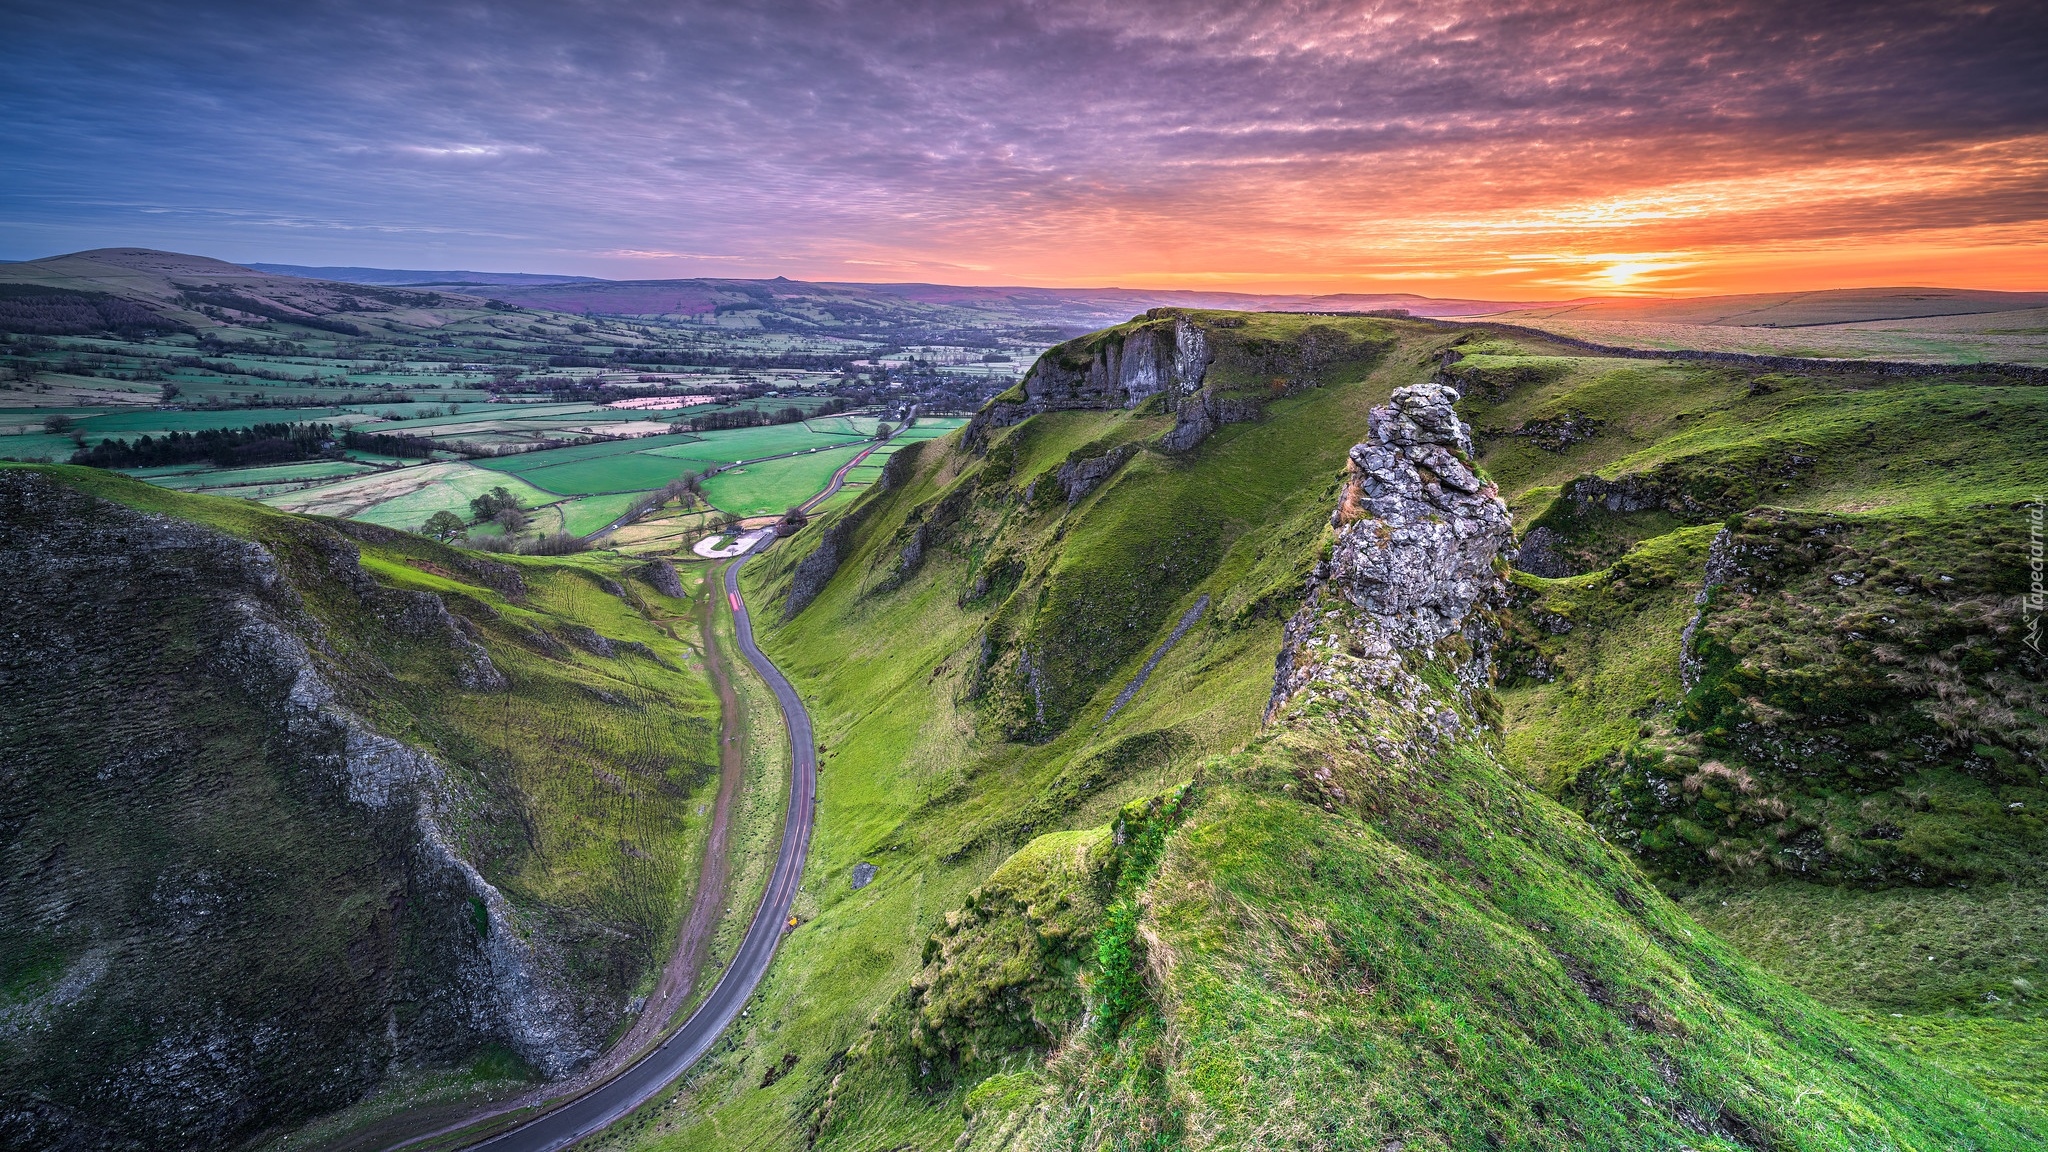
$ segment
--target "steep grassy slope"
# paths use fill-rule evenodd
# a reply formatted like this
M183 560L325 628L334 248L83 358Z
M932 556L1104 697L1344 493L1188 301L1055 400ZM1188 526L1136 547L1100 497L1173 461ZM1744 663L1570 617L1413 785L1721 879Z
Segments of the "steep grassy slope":
M930 939L907 991L849 1051L817 1129L822 1146L886 1146L890 1102L962 1099L965 1147L2025 1148L2043 1138L2043 1117L1995 1104L1785 986L1697 927L1581 820L1502 770L1486 664L1505 590L1486 549L1426 544L1430 526L1478 523L1453 502L1396 518L1383 489L1363 480L1338 503L1340 530L1315 595L1290 626L1274 724L1243 753L1206 762L1192 788L1124 809L1109 830L1044 836L1001 866ZM1410 472L1409 493L1455 486L1446 462Z
M750 595L791 609L764 643L812 701L825 751L818 840L801 916L746 1028L676 1094L599 1143L682 1149L711 1143L848 1148L1047 1146L1550 1146L2027 1147L2038 1126L1793 991L1710 938L1579 820L1521 782L1559 789L1639 732L1648 706L1677 703L1677 649L1722 511L1684 508L1655 523L1558 529L1558 551L1598 570L1555 581L1520 575L1501 613L1506 717L1420 663L1408 683L1451 695L1468 737L1395 758L1339 721L1305 713L1260 737L1282 630L1327 549L1343 456L1392 387L1439 375L1464 381L1473 421L1495 431L1478 456L1529 523L1582 474L1614 481L1672 460L1725 473L1731 511L1767 501L1788 478L1754 468L1817 415L1889 388L1980 388L1965 379L1790 382L1706 365L1569 359L1537 340L1391 321L1161 312L1055 351L959 439L899 453L882 485L750 569ZM1853 506L1907 455L1890 445L1846 465L1830 458L1789 481ZM1591 441L1532 392L1589 383L1604 402ZM1761 939L1757 955L1824 996L1830 991ZM1199 328L1201 374L1163 367L1188 346L1181 324ZM1953 476L1945 455L1911 467L1914 479ZM1754 403L1778 424L1713 410ZM1707 427L1698 453L1669 441Z
M381 529L289 516L246 503L178 494L88 469L0 469L10 643L0 661L0 760L7 772L0 896L0 1129L12 1146L215 1148L353 1101L404 1070L471 1065L486 1079L566 1071L602 1047L665 952L698 865L699 808L715 763L716 703L688 647L671 633L688 609L603 561L498 563Z

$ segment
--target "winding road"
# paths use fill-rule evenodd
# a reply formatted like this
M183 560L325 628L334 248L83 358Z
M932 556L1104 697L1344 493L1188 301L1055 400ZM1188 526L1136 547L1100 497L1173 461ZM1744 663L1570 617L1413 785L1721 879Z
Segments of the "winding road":
M598 1131L643 1105L700 1059L737 1018L768 969L784 931L806 859L815 816L816 745L808 712L794 688L755 644L748 610L739 590L738 575L748 556L741 556L726 569L724 582L739 647L751 666L773 692L781 709L792 755L789 801L779 854L760 905L736 953L713 989L680 1029L648 1055L594 1089L525 1124L472 1146L497 1152L554 1152ZM836 491L847 469L842 469L824 496Z
M740 651L777 698L792 754L789 800L780 850L761 903L733 959L717 983L681 1028L647 1055L594 1088L525 1123L467 1147L494 1152L555 1152L603 1129L653 1098L706 1054L741 1013L769 967L785 930L806 860L814 822L817 770L816 745L809 714L797 692L755 643L750 614L739 589L739 572L748 558L775 540L768 534L726 567L724 583ZM849 473L887 440L870 445L835 472L827 486L799 508L807 514L841 490Z

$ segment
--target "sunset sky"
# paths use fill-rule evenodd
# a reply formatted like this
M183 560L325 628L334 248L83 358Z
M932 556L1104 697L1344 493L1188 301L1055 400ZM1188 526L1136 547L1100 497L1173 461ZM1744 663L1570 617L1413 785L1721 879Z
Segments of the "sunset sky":
M0 257L20 259L97 246L148 245L236 260L585 273L613 277L786 275L797 279L1423 293L1525 300L1627 292L1695 294L1882 284L2048 290L2048 3L1246 3L1046 2L634 3L0 3L7 66L0 70Z

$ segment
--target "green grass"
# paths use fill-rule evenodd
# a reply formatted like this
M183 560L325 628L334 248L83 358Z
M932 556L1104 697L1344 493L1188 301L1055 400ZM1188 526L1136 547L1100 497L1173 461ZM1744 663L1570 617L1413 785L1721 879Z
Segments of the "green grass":
M818 914L792 935L739 1045L705 1063L647 1123L603 1146L689 1148L711 1141L842 1148L943 1147L963 1134L972 1148L1102 1139L1107 1146L1246 1145L1481 1146L1489 1131L1534 1146L1727 1146L1686 1131L1681 1116L1723 1103L1788 1147L1831 1147L1888 1130L1905 1146L1939 1147L1986 1115L1967 1087L1812 1003L1709 938L1555 806L1540 818L1543 867L1529 875L1489 798L1519 793L1495 768L1440 768L1416 820L1448 820L1495 883L1492 912L1445 849L1428 862L1386 821L1308 809L1272 790L1293 751L1232 768L1170 847L1142 923L1177 959L1145 978L1163 1014L1136 1013L1120 1036L1036 1065L1047 1035L1029 1023L955 1080L915 1037L941 1035L903 997L945 993L975 1021L1035 1019L1012 994L1058 968L1087 990L1095 961L960 938L963 985L949 985L911 944L952 924L1015 925L1001 913L1030 852L1002 862L1034 833L1098 827L1127 802L1256 737L1282 619L1316 556L1343 451L1363 432L1365 407L1400 380L1427 377L1450 334L1371 326L1403 337L1365 387L1343 382L1272 403L1263 423L1225 427L1186 460L1140 456L1072 509L1047 489L1052 468L1166 426L1134 413L1052 412L991 436L983 457L932 444L896 488L829 504L861 515L854 551L815 603L762 641L810 700L826 753L812 872ZM1628 567L1563 581L1521 580L1504 692L1504 751L1516 774L1557 788L1635 741L1647 715L1677 705L1677 633L1689 618L1712 523L1615 542ZM1481 367L1536 369L1474 417L1506 426L1599 402L1607 436L1555 458L1511 437L1488 442L1486 464L1529 521L1557 486L1585 473L1727 452L1803 430L1807 412L1713 370L1569 357L1497 338ZM1654 985L1685 1039L1619 1038L1614 1012L1579 993L1526 913L1548 900L1551 926L1574 925L1593 977L1616 991ZM976 680L985 633L996 665L1025 646L1045 661L1067 642L1089 651L1047 682L1047 715ZM1323 967L1342 926L1382 933L1392 973L1358 1002ZM1124 711L1098 729L1102 711L1186 605L1205 592L1212 606ZM802 536L749 566L750 596L765 619L806 548ZM1584 868L1636 892L1654 929L1618 923L1614 904L1571 877ZM1829 458L1813 491L1851 502L1863 462ZM1813 403L1865 403L1892 383L1846 388L1812 384ZM1249 318L1246 339L1293 338L1309 320ZM2016 1147L2017 1113L1999 1113L1986 1146ZM845 876L862 859L881 866L875 884L855 894ZM1936 1058L2003 1099L2016 1099L1951 1055ZM1839 1062L1843 1046L1871 1052L1868 1075ZM1572 630L1530 632L1539 609ZM1404 919L1415 907L1443 920L1427 931ZM1787 1110L1845 1128L1803 1130ZM1673 439L1715 420L1719 438ZM2027 1075L2018 1057L1993 1070L2009 1080ZM1927 396L1903 381L1900 413ZM794 1068L762 1088L763 1074L792 1057ZM924 524L922 559L902 560ZM1356 766L1349 747L1320 754Z
M471 500L501 486L509 490L526 508L553 502L557 497L525 483L520 477L493 472L462 462L439 462L366 475L270 497L268 502L285 509L360 520L389 527L415 530L437 511L448 511L469 520Z
M604 527L625 513L638 497L631 493L625 494L588 497L567 502L560 506L562 524L559 530L578 536L587 535Z
M660 436L532 452L480 462L480 467L517 474L546 491L568 495L650 491L691 472L731 466L737 461L815 449L827 450L860 443L854 436L813 434L802 423L675 436Z
M1275 405L1266 423L1227 426L1186 466L1159 462L1068 513L1063 503L1004 521L1000 510L1076 451L1098 441L1154 434L1171 421L1126 413L1051 413L1007 432L979 467L979 506L899 588L875 590L900 548L899 529L914 509L934 503L975 469L975 457L945 440L925 447L913 479L880 497L856 553L818 602L788 625L770 628L790 568L807 550L804 535L749 563L745 576L765 647L804 692L823 744L819 817L803 899L812 902L765 984L746 1043L703 1064L645 1130L615 1138L617 1145L692 1149L712 1140L789 1143L828 1089L830 1058L858 1039L865 1019L886 1008L920 964L921 940L1013 851L1039 832L1100 826L1127 801L1156 793L1208 752L1230 749L1256 733L1287 595L1299 593L1292 541L1316 538L1325 493L1369 406L1393 386L1378 378L1308 392ZM1043 745L1004 741L965 695L980 634L998 604L958 602L991 550L1008 543L1052 566L1106 533L1091 518L1139 531L1131 517L1163 496L1218 520L1218 539L1199 553L1207 574L1177 600L1150 605L1129 657L1107 671L1074 724ZM962 1084L929 1099L862 1080L837 1105L857 1121L836 1145L933 1145L957 1135ZM1098 729L1095 722L1189 601L1206 590L1217 605L1179 643L1116 720ZM847 876L864 859L881 868L873 884L855 893ZM793 1054L795 1069L761 1090L762 1074Z
M223 469L144 477L154 483L173 488L212 488L301 482L359 475L371 470L367 466L345 461L314 461L300 463L233 469Z

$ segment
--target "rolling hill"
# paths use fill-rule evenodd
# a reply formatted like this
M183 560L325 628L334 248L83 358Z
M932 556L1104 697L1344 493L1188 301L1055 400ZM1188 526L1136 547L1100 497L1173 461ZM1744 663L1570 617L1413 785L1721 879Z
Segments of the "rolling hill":
M143 249L95 250L0 266L0 288L9 288L6 303L17 308L34 299L26 290L39 287L62 295L107 295L131 302L161 317L166 328L216 327L240 321L278 320L354 336L367 334L346 316L427 329L488 306L481 297L433 292L407 292L267 273L208 258Z

